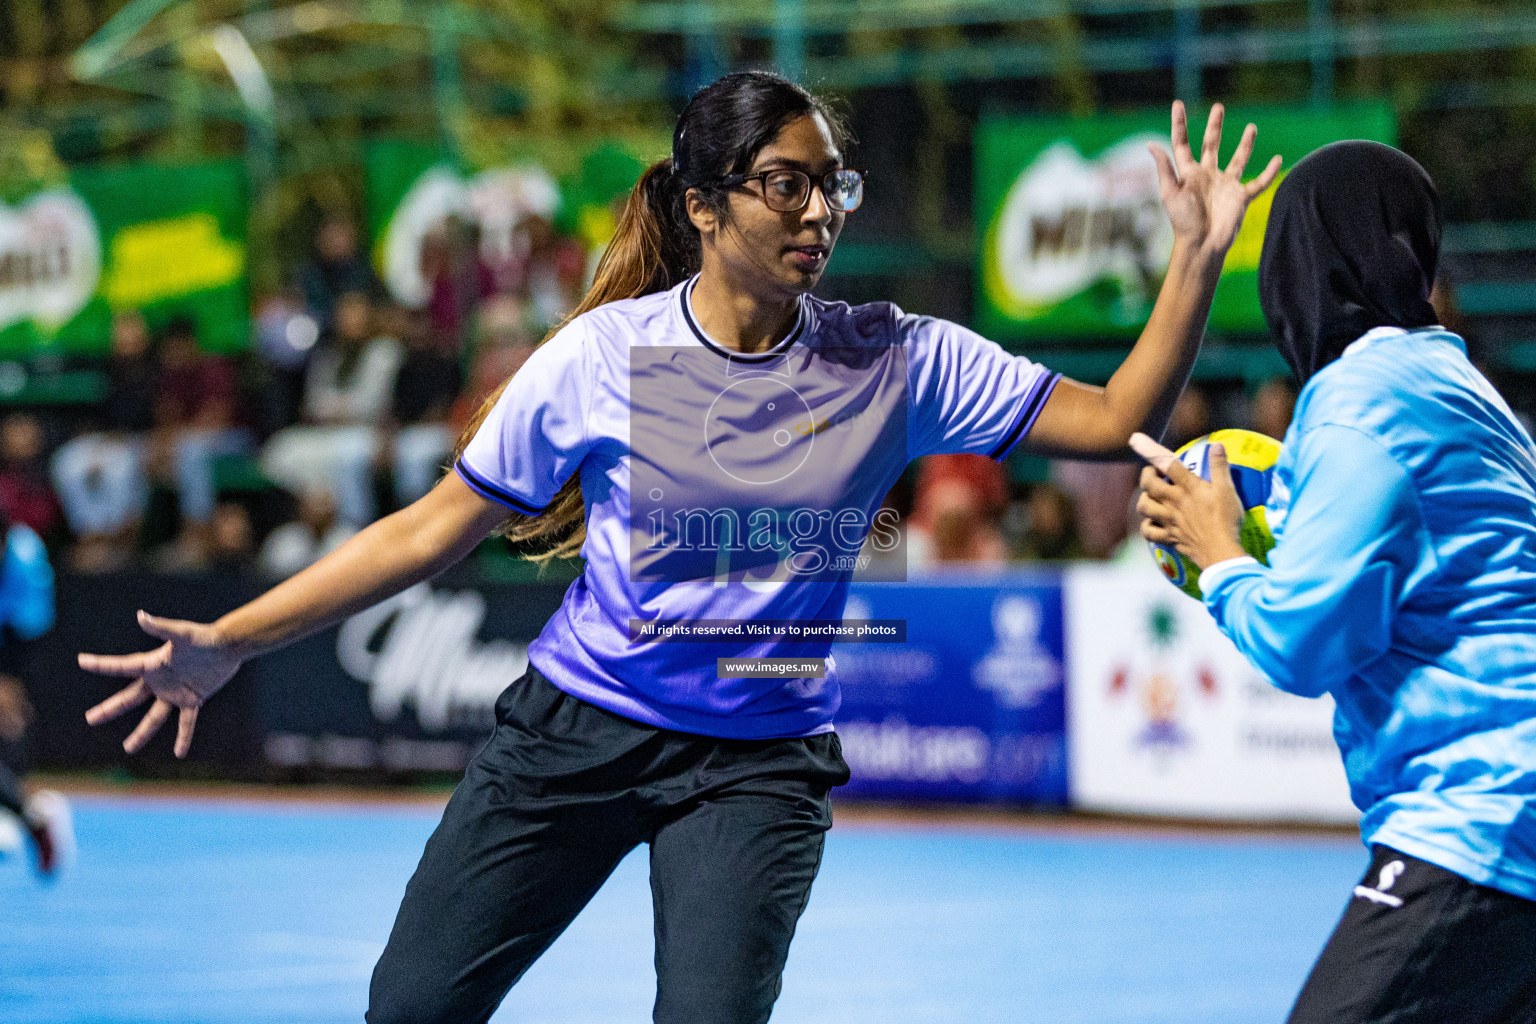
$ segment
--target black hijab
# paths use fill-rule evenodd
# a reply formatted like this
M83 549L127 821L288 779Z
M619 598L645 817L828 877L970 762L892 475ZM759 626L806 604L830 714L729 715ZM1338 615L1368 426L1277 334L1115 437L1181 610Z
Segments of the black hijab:
M1276 189L1258 266L1261 307L1279 351L1302 384L1364 333L1379 326L1422 327L1439 322L1428 298L1434 282L1441 237L1440 203L1433 181L1416 161L1394 148L1376 142L1346 141L1325 146L1298 162Z

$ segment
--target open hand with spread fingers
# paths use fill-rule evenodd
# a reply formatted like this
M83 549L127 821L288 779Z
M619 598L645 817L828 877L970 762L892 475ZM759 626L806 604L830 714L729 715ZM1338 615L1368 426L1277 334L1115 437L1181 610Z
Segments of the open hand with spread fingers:
M1141 535L1151 542L1171 546L1203 569L1215 563L1247 554L1239 542L1243 509L1232 479L1224 446L1212 443L1209 452L1211 480L1207 481L1187 468L1173 452L1143 433L1135 433L1129 440L1130 447L1150 463L1141 473L1142 492L1136 506L1142 518Z
M166 642L152 651L123 655L79 654L80 668L103 675L135 678L133 683L86 712L87 722L94 726L109 722L152 699L153 703L122 745L129 754L140 751L169 718L173 708L180 710L174 751L179 759L188 754L200 706L234 676L242 661L212 625L156 617L139 610L137 620L144 631Z
M1217 102L1210 111L1199 158L1195 158L1189 142L1187 111L1181 100L1172 105L1171 154L1156 143L1147 145L1157 165L1161 198L1176 236L1214 252L1224 253L1234 241L1249 202L1274 183L1281 167L1281 156L1275 155L1257 177L1246 183L1241 178L1255 147L1257 131L1255 124L1248 124L1225 171L1219 167L1218 156L1223 130L1224 106Z

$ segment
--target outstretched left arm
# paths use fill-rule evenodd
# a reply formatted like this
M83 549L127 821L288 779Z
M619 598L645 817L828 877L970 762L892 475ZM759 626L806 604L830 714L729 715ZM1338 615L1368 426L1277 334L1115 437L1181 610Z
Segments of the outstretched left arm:
M1226 170L1217 165L1224 111L1219 103L1212 108L1197 161L1189 145L1187 118L1183 103L1175 101L1172 113L1172 156L1158 146L1149 146L1157 165L1162 200L1174 228L1175 242L1168 271L1148 323L1134 348L1103 388L1063 379L1054 390L1024 444L1035 453L1084 458L1129 458L1126 438L1138 431L1160 438L1196 359L1223 263L1250 201L1276 180L1281 158L1275 155L1258 178L1245 184L1241 177L1254 148L1257 130L1249 123Z

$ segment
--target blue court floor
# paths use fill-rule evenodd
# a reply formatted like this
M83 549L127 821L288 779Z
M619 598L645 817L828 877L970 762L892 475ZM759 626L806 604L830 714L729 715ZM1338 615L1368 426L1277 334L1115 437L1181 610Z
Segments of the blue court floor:
M1077 1024L1279 1024L1367 859L1358 842L1324 837L1263 838L853 823L840 824L829 837L823 868L794 944L775 1024ZM71 875L46 887L15 861L0 862L0 1020L10 1024L360 1022L370 974L406 881L438 814L433 808L88 798L75 801L81 856ZM637 1024L648 1020L653 989L650 900L643 849L627 859L595 901L510 995L495 1021L547 1024Z

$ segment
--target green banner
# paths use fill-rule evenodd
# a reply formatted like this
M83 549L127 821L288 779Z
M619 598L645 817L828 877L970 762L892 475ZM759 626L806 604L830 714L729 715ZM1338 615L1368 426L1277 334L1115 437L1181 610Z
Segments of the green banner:
M182 166L138 165L75 168L67 184L39 191L12 204L0 204L0 355L17 356L52 350L83 354L106 352L112 312L138 308L156 325L176 315L195 319L203 346L211 351L237 351L248 344L248 316L246 235L247 217L245 174L239 161Z
M1155 167L1145 143L1168 144L1168 113L1164 110L1088 119L985 118L976 134L976 222L983 235L978 252L977 329L994 338L1111 339L1135 334L1144 326L1164 277L1173 243L1172 231L1159 200ZM1248 171L1256 174L1274 153L1282 154L1285 169L1323 144L1353 137L1395 143L1397 125L1390 105L1361 103L1322 110L1290 108L1228 109L1221 161L1226 164L1247 122L1258 125L1258 143ZM1254 201L1225 265L1212 308L1211 328L1231 332L1262 332L1265 328L1258 301L1257 268L1273 187ZM1204 110L1190 115L1196 149L1205 119Z

